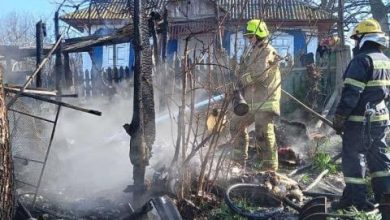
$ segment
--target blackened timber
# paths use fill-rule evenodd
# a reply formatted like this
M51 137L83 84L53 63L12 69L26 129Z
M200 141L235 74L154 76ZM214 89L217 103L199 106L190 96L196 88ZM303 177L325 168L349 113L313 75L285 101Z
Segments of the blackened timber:
M66 88L69 88L73 83L73 75L71 71L70 64L70 58L68 53L64 53L64 70L65 84Z
M165 62L166 58L166 51L168 40L168 10L166 9L164 9L163 16L162 33L162 44L161 49L162 57L162 61Z
M52 96L56 96L57 94L57 92L56 91L52 91L38 88L25 88L23 92L37 95ZM5 84L5 86L4 88L6 92L11 92L15 93L20 91L22 88L22 87L12 84Z
M20 93L24 93L22 92L29 86L36 75L43 67L48 61L52 54L57 48L61 41L62 41L63 37L61 36L54 45L47 55L33 73L27 80L20 90L7 104L7 108L9 108L16 100L19 97Z
M110 45L130 42L133 36L133 25L127 25L123 27L112 33L103 35L96 35L80 37L74 38L66 39L63 46L63 51L68 53L81 52L87 52L92 51L93 47L106 45L104 46Z
M140 29L141 21L141 15L140 17L142 1L140 0L134 0L134 12L133 16L134 30L135 61L134 68L134 87L133 110L133 115L131 124L125 124L124 127L127 133L131 136L130 143L130 149L129 154L130 160L133 165L133 180L135 188L140 189L144 187L145 183L145 169L148 164L148 154L144 136L144 127L142 95L142 51L142 43L141 39L142 33ZM138 190L133 193L134 202L139 203L136 205L141 205L143 201L139 201L139 199L142 195L144 191L142 190Z
M40 96L26 93L22 92L24 93L20 93L21 96L28 97L46 102L58 105L76 110L92 114L100 116L102 115L102 113L96 110L93 110L87 109L70 104L60 101L54 100Z
M55 87L59 95L62 93L61 92L61 79L63 76L63 72L62 51L62 41L59 41L58 50L57 48L56 53L55 58L56 56L55 63ZM61 36L59 32L59 13L57 10L55 13L54 24L55 22L55 34L57 42L59 40ZM60 102L61 98L62 97L58 96L57 98Z
M41 19L36 25L36 66L38 67L42 60L43 52L43 24ZM41 87L42 85L41 70L37 73L36 80L36 87Z
M149 39L149 35L148 18L149 14L147 13L148 9L148 5L144 2L142 5L142 22L140 23L142 46L141 54L142 58L142 68L140 69L142 77L141 79L142 87L141 85L142 93L143 116L143 120L145 141L150 153L155 140L156 131L155 118L154 93L152 71L153 67L152 56L152 48L148 45L150 45ZM156 59L160 59L157 56Z

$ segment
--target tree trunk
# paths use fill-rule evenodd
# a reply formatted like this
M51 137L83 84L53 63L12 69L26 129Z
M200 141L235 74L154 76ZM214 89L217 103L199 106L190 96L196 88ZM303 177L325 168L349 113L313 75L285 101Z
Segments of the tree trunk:
M133 177L135 190L134 193L134 198L139 198L142 194L144 190L145 167L147 166L148 157L147 154L148 154L146 145L144 137L144 121L142 97L142 51L142 47L141 43L142 33L140 29L141 18L140 14L142 2L139 0L134 0L134 15L133 19L134 25L134 43L135 55L134 78L134 89L133 112L133 116L131 124L126 130L131 137L130 144L130 160L133 165Z
M152 68L153 70L152 53L152 49L149 45L149 35L150 31L147 18L148 14L144 13L148 10L148 5L144 3L142 5L142 16L140 25L141 31L141 46L142 66L141 71L142 95L143 115L144 135L146 144L148 148L148 152L151 152L155 139L156 132L155 117L154 92L153 87ZM155 59L159 59L158 55Z
M374 18L380 22L382 29L385 33L389 33L388 19L388 15L387 13L388 9L384 4L382 0L369 0L370 6L371 8L371 12Z
M0 155L1 159L0 164L0 188L1 192L0 197L0 204L1 208L0 213L0 219L13 219L14 208L13 185L13 167L11 149L9 139L9 128L6 107L5 101L5 97L3 83L3 68L0 64L0 136Z
M131 136L130 145L130 160L133 165L134 195L135 200L142 203L143 202L138 200L145 190L145 171L146 167L149 163L150 154L155 138L155 119L153 90L152 73L152 58L151 49L149 45L148 34L149 33L148 24L145 13L140 13L146 11L146 7L141 0L134 0L134 15L133 19L134 27L134 43L135 55L134 78L134 89L133 112L133 117L130 125L125 125L126 132Z

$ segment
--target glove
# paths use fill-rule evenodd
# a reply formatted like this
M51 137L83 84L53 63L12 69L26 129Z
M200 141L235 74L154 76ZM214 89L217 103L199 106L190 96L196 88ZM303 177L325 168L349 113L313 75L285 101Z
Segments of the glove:
M346 120L347 117L342 115L335 114L333 120L333 127L335 130L337 135L338 134L341 135L344 129L344 124Z

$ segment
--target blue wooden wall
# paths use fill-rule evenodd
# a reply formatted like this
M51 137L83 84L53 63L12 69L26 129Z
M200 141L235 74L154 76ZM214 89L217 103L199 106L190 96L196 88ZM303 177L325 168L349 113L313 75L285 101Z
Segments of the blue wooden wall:
M178 40L176 39L171 39L168 41L167 50L167 60L172 60L175 53L176 51L177 53L178 45Z
M283 30L283 32L287 33L293 36L294 38L294 56L298 56L302 54L306 53L307 47L306 49L305 34L302 30L298 29L295 29L297 30Z
M94 47L92 51L92 56L91 58L93 63L92 64L92 65L96 65L96 66L99 70L102 66L103 60L103 47L101 46L97 47Z
M287 33L293 36L294 38L294 56L298 56L302 54L306 53L306 51L305 34L302 30L298 29L294 30L283 30L283 32ZM227 31L226 31L225 30L223 37L223 46L229 53L230 49L230 35L235 33Z

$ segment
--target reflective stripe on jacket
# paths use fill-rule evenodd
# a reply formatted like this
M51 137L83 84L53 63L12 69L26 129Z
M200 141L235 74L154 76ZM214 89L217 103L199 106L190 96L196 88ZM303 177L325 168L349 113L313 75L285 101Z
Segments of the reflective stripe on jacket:
M343 77L344 81L344 85L341 98L336 110L336 114L348 116L348 121L355 122L363 122L367 103L369 103L373 106L381 106L381 108L377 108L374 115L372 116L370 121L377 124L388 124L389 119L388 110L385 105L377 105L386 100L387 100L389 95L390 81L390 59L377 49L368 49L370 50L363 51L352 60L348 66Z

